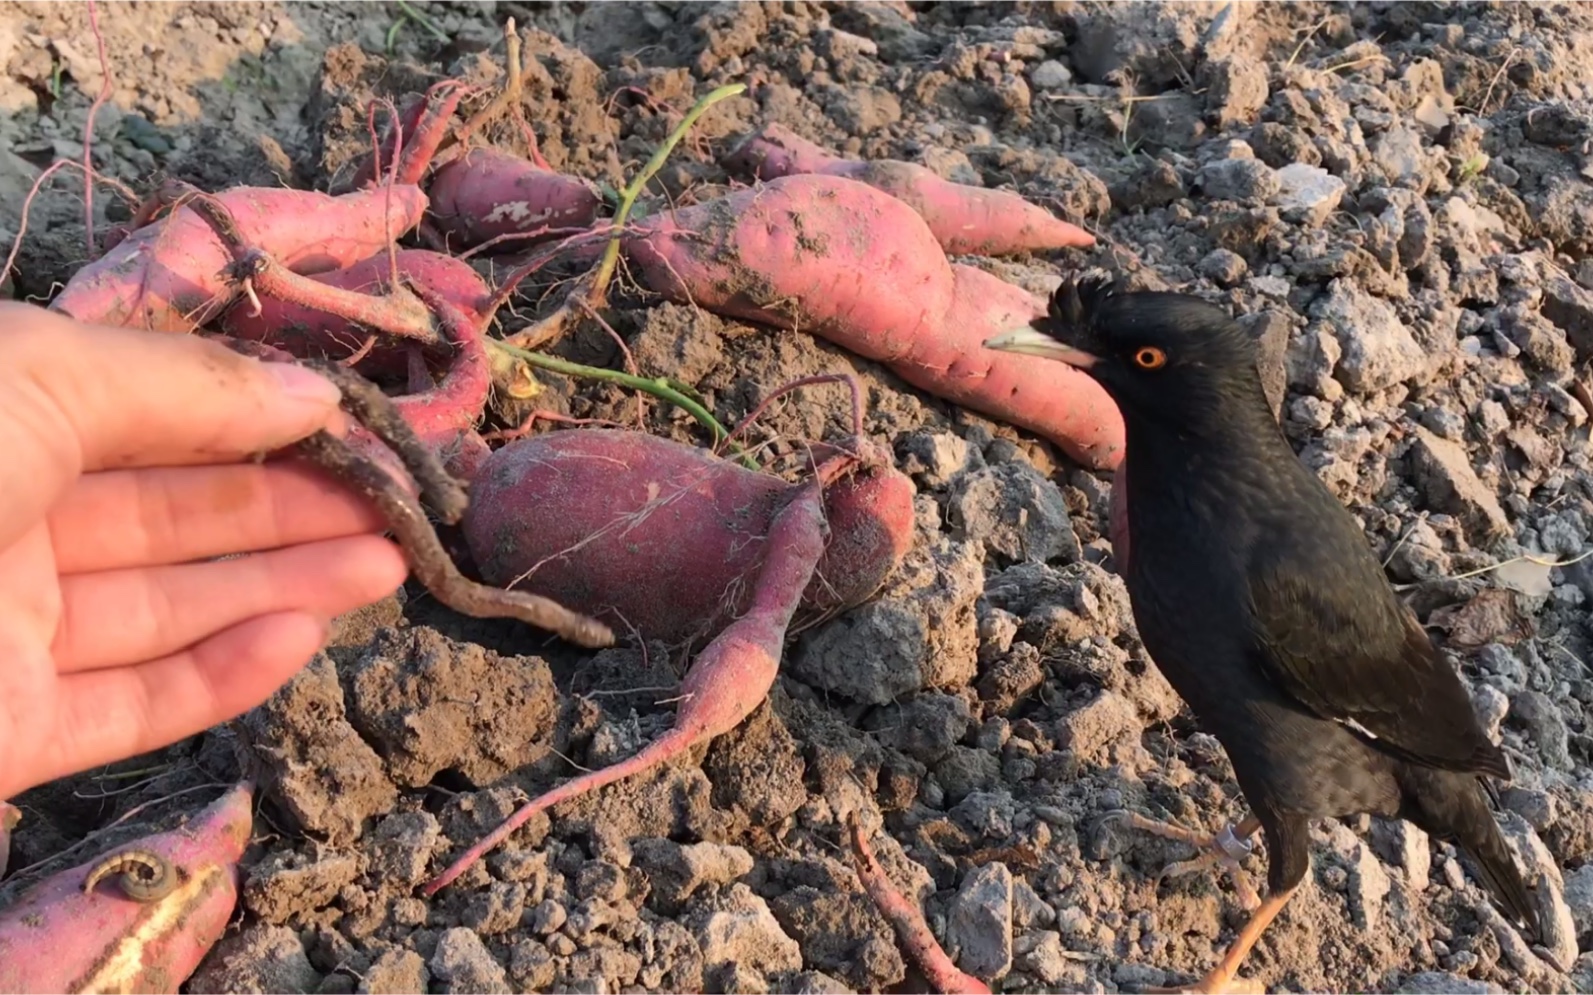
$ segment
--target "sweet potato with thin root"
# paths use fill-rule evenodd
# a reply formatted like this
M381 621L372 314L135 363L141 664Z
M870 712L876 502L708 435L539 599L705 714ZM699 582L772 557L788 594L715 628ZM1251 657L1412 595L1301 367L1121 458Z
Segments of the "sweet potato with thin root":
M228 273L234 257L209 223L191 208L184 205L134 231L103 256L79 269L49 307L83 321L172 332L189 332L215 318L232 303L239 289ZM304 275L342 268L373 255L419 222L428 202L418 186L398 185L364 190L337 197L310 191L246 187L234 188L215 196L233 217L244 239L293 273Z
M252 786L246 783L234 787L182 827L141 839L40 881L0 913L0 991L13 993L144 992L174 994L224 932L239 896L237 864L250 838L252 826Z
M819 174L858 180L902 200L922 216L946 253L996 255L1073 247L1088 248L1096 244L1093 235L1016 194L948 181L924 166L898 160L853 160L836 156L778 124L770 124L744 137L722 161L727 169L764 181L800 174Z
M377 340L358 365L371 374L400 374L407 369L410 342L389 333L390 329L369 326L314 306L264 295L260 296L258 310L247 300L238 300L219 321L220 329L232 337L269 343L295 356L343 359L361 352L369 335L376 334ZM424 286L463 312L473 323L483 325L493 295L478 273L466 262L430 250L406 249L395 252L398 277L414 285ZM393 291L392 272L394 258L385 251L348 267L308 277L314 283L375 296Z
M1053 441L1072 458L1092 468L1114 467L1121 457L1125 433L1120 413L1105 391L1084 373L982 348L984 340L1046 313L1046 301L980 270L950 263L925 221L904 202L866 184L841 177L801 173L642 221L639 233L621 236L635 276L664 297L746 320L812 333L867 359L883 363L909 383L946 400L1037 433Z
M549 433L509 443L485 459L471 484L471 503L460 523L474 562L488 584L540 594L575 610L671 644L687 644L706 638L746 610L757 571L777 545L769 526L791 487L788 483L691 446L628 430L584 429ZM833 537L802 600L805 613L824 614L858 604L874 593L900 562L911 542L914 485L890 465L888 454L874 453L863 466L826 487L823 504Z
M768 552L755 578L751 598L743 614L723 630L694 661L682 685L674 727L629 759L575 778L529 802L421 889L427 897L448 885L486 853L540 811L610 783L667 762L696 746L734 729L765 699L776 677L787 630L824 552L826 525L819 478L784 493L785 500L766 533ZM676 590L693 582L684 576L677 581Z

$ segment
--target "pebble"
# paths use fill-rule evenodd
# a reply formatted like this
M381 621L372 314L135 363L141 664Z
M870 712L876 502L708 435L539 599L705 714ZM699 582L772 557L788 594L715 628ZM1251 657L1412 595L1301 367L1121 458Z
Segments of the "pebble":
M744 884L737 882L712 902L697 910L683 921L696 937L703 956L705 970L733 964L764 973L801 970L803 962L800 945L784 932L765 901Z
M1275 171L1279 186L1274 200L1285 220L1313 228L1322 226L1338 207L1348 187L1343 180L1314 165L1296 162Z
M959 949L958 963L963 970L978 977L992 979L1005 974L1011 968L1013 955L1013 880L1011 872L1004 863L992 862L978 868L966 876L948 911L947 933L949 941Z
M511 991L504 968L496 961L476 933L468 928L461 926L445 930L438 939L436 949L427 965L433 977L443 982L440 991L450 993L488 993L508 995Z
M1425 429L1416 428L1410 452L1416 485L1431 509L1457 516L1467 528L1480 538L1510 533L1509 521L1494 491L1479 480L1464 448Z
M1265 203L1276 197L1280 189L1279 180L1274 170L1261 160L1253 158L1230 158L1207 163L1198 173L1198 180L1203 193L1208 199L1233 201L1243 203Z
M396 947L392 947L382 952L363 974L356 991L361 995L399 995L427 991L430 980L430 974L423 959L415 951Z
M1037 89L1043 91L1060 90L1071 86L1073 81L1072 71L1063 63L1056 60L1047 60L1038 64L1030 73L1030 82Z

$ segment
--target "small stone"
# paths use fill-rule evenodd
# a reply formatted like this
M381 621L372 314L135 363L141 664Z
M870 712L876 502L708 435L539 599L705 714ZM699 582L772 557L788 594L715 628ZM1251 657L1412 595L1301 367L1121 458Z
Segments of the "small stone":
M1037 90L1048 91L1064 89L1073 84L1073 74L1064 63L1056 60L1044 60L1030 72L1030 82Z
M1164 206L1184 197L1186 193L1183 182L1176 168L1170 163L1161 159L1154 159L1144 164L1126 179L1111 189L1111 199L1114 206L1123 211L1142 209L1148 210Z
M982 464L982 459L961 436L948 432L934 432L920 431L909 434L903 444L903 470L926 486L936 488L944 486L958 474Z
M1431 850L1428 834L1410 822L1399 819L1378 819L1373 821L1371 833L1372 845L1382 859L1404 871L1406 880L1412 890L1418 893L1425 891L1430 882Z
M546 936L560 930L567 920L568 914L563 904L552 899L545 899L530 910L527 924L532 932L540 936Z
M988 839L1005 839L1013 832L1014 805L1012 796L1005 791L987 792L975 790L962 799L949 813L954 821L978 836Z
M935 691L927 691L874 711L867 726L884 743L925 764L934 764L947 754L967 732L972 723L971 704L964 698Z
M959 948L958 964L970 974L989 980L1002 976L1011 968L1013 954L1012 928L1013 879L1010 870L999 861L980 866L965 878L948 911L947 938Z
M1510 711L1515 720L1526 728L1531 743L1535 745L1545 765L1565 771L1573 770L1573 762L1569 750L1569 730L1559 708L1551 698L1541 692L1528 690L1512 696Z
M1541 789L1510 786L1500 790L1500 801L1505 808L1518 814L1540 833L1545 831L1558 820L1558 803L1556 797Z
M1199 171L1199 181L1206 198L1246 203L1264 203L1273 199L1279 191L1279 180L1274 170L1259 159L1251 158L1222 159L1207 164Z
M372 876L397 884L412 885L419 883L428 871L431 856L440 836L440 826L436 817L428 811L389 814L378 822L369 836Z
M1329 332L1343 350L1333 374L1347 389L1359 393L1374 392L1417 377L1426 369L1428 357L1388 302L1367 294L1351 281L1336 279L1330 284L1328 294L1311 306L1312 324Z
M405 995L427 992L430 976L423 959L415 951L392 946L380 954L365 971L356 990L361 995Z
M1352 916L1358 928L1365 930L1376 930L1381 923L1383 902L1390 890L1391 884L1387 874L1371 849L1363 843L1357 843L1351 857L1348 891Z
M1055 910L1041 898L1025 879L1017 877L1014 881L1013 904L1014 926L1019 929L1042 928L1051 926L1057 919Z
M444 983L441 991L451 993L488 993L508 995L511 991L504 968L496 961L478 936L470 929L461 926L445 930L438 939L436 948L428 964L432 976Z
M1471 464L1466 450L1456 443L1448 441L1425 429L1416 427L1410 453L1417 487L1432 510L1454 515L1469 529L1479 536L1488 537L1510 534L1509 521L1494 492L1481 482Z
M1373 150L1374 160L1391 184L1411 189L1419 194L1425 193L1431 181L1428 157L1422 147L1419 132L1400 124L1390 128L1379 137Z
M1060 935L1053 931L1042 932L1032 949L1024 956L1019 965L1022 970L1044 984L1052 987L1059 984L1069 976L1068 961L1065 955Z
M1586 864L1576 870L1566 873L1565 880L1564 897L1575 924L1575 930L1579 935L1593 932L1593 864Z
M1082 761L1093 762L1104 760L1112 746L1137 740L1143 728L1133 704L1114 692L1103 690L1096 698L1064 716L1058 723L1058 746L1070 750Z
M634 858L637 867L646 872L652 885L652 895L667 904L683 904L701 888L725 885L749 873L755 865L752 856L743 847L707 842L683 845L667 839L649 837L633 841Z
M263 924L245 928L242 932L222 938L210 952L185 987L195 992L223 992L246 991L292 993L316 992L323 978L310 962L297 932L285 926Z
M948 518L957 539L982 543L987 551L1010 562L1060 560L1071 563L1082 556L1082 548L1072 528L1068 508L1059 488L1025 460L1017 459L960 475L952 482L948 504Z
M1561 329L1581 360L1593 359L1593 289L1586 289L1557 271L1551 271L1543 286L1544 295L1541 311L1542 315Z
M764 973L801 970L802 954L797 942L784 933L765 900L739 881L726 891L686 916L683 921L695 936L702 952L705 969L734 964Z
M1212 251L1197 264L1196 269L1199 274L1224 287L1230 287L1238 284L1246 276L1247 265L1243 257L1228 249L1219 248Z
M1314 165L1296 162L1278 169L1275 174L1279 184L1275 201L1284 220L1314 228L1322 226L1338 207L1348 187L1343 180Z
M1204 68L1208 79L1206 101L1208 117L1218 129L1254 122L1269 96L1267 72L1264 64L1238 55L1208 62Z
M1486 982L1439 971L1423 971L1408 976L1393 991L1402 995L1492 995L1498 990Z

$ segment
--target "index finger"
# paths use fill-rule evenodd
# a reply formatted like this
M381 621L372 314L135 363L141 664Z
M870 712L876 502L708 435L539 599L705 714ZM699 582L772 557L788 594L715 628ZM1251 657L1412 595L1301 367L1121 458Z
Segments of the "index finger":
M235 461L287 445L341 421L337 387L298 364L261 362L238 354L220 344L188 335L89 326L29 304L0 303L0 454L0 492L8 498L6 521L0 523L0 544L39 519L67 485L81 473L110 468L189 465Z

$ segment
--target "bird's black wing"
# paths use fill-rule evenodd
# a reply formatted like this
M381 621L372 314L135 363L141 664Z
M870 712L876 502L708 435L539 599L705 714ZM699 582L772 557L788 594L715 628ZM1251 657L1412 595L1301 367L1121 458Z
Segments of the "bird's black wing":
M1279 543L1258 547L1251 553L1249 573L1255 662L1285 691L1321 717L1357 724L1391 754L1439 768L1490 774L1508 779L1511 774L1502 752L1486 738L1462 683L1407 607L1400 603L1363 544L1364 560L1337 544ZM1344 556L1331 555L1335 545Z

